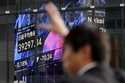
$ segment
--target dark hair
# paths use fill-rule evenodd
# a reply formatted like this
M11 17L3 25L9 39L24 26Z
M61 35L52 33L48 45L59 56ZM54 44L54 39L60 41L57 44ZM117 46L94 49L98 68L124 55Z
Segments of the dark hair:
M75 26L70 30L69 34L65 37L64 44L65 46L65 44L69 44L75 52L79 51L82 46L83 48L86 44L90 44L92 47L92 59L97 62L102 62L102 61L104 57L103 52L103 48L101 44L101 40L100 39L98 30L93 26L94 27L90 26L92 27L88 26L84 25L86 24L81 24L83 25Z

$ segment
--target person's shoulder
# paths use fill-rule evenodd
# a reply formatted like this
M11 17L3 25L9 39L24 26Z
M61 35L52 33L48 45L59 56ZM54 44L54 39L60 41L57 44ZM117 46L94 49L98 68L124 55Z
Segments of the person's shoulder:
M125 83L125 71L123 70L114 70L115 76L116 79L121 83Z
M108 68L104 66L98 66L96 67L91 69L85 73L80 77L78 79L82 81L79 83L113 83L115 80L112 76L112 72L111 72L110 68ZM112 80L113 82L111 82ZM108 80L109 79L111 80Z
M125 79L125 71L123 70L118 70L117 72L123 76Z
M81 78L77 79L75 83L105 83L105 79L104 81L101 77L99 77L92 75L86 75Z

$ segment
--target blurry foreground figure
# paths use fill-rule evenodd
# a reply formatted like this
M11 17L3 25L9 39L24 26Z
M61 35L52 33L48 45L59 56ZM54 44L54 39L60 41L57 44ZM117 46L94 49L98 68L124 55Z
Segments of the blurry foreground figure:
M62 60L63 62L64 71L67 73L68 77L68 79L66 76L65 80L64 80L58 83L122 83L122 82L124 83L124 79L118 78L110 66L108 62L105 62L107 58L106 59L106 54L104 48L104 44L101 37L102 37L101 34L103 32L99 32L97 28L98 28L97 26L89 24L90 23L84 23L80 25L76 26L73 26L72 30L70 31L69 32L61 17L56 6L52 3L48 3L46 6L46 10L51 19L51 23L49 25L41 24L37 25L41 28L44 28L49 30L50 31L55 32L63 37L62 40L64 40L64 52ZM119 75L121 76L120 73Z
M72 81L68 83L118 83L114 76L114 73L108 64L104 62L105 60L105 56L104 49L102 45L102 43L100 37L100 33L102 33L97 31L96 27L89 27L89 26L85 24L81 24L83 25L75 26L73 28L65 38L64 41L64 47L63 64L65 72L67 72L69 76L73 80L69 80Z

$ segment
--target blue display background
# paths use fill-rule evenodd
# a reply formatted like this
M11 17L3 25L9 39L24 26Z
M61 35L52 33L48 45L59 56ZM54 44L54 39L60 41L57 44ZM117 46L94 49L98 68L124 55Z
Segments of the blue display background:
M15 22L15 27L16 31L18 29L23 29L25 25L26 26L27 26L34 23L40 24L38 23L49 23L49 18L46 13L42 13L40 14L19 14L17 17L16 24ZM66 24L70 26L76 25L80 24L80 23L85 21L87 16L86 17L86 12L84 11L85 12L81 11L83 12L77 11L73 12L63 12L62 15L63 18L65 23ZM34 54L33 50L31 50L19 53L18 53L17 49L18 50L17 46L18 44L18 34L20 34L20 32L16 32L15 41L16 39L15 48L15 54L14 61L18 60L34 55ZM87 6L86 4L88 0L72 0L73 1L69 0L65 0L64 5L65 6L69 3L71 3L70 2L74 4L71 4L71 6L68 7L75 6L73 7L78 7ZM39 29L37 31L38 36L45 38L48 36L49 32L45 30ZM106 3L105 0L96 0L96 2L95 2L97 6L100 5L104 5ZM37 49L42 52L44 51L42 49ZM28 11L28 9L24 9L26 10L22 10L24 11ZM32 63L31 61L29 65L31 64ZM55 48L56 50L56 47Z

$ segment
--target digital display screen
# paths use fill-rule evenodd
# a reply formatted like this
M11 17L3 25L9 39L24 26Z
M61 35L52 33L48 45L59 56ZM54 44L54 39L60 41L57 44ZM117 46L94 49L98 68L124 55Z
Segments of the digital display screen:
M35 24L44 23L49 23L49 20L45 13L41 13L43 14L34 15L28 14L19 15L17 19L15 27L16 31L16 38L15 36L16 41L15 50L15 54L14 61L16 65L19 64L18 61L21 61L25 60L27 58L41 54L49 52L53 50L54 52L52 57L53 61L56 60L60 60L62 56L62 52L63 42L62 37L56 33L52 32L49 32L43 29L38 29L35 25ZM62 13L62 16L64 20L65 24L68 24L66 25L70 26L76 25L82 22L86 19L83 12L75 12L76 17L71 17L71 13L70 12L66 12L64 13L66 14ZM35 59L28 60L28 59L27 66L32 66L35 60ZM23 66L23 63L21 62L22 64ZM65 19L66 18L68 19Z
M48 51L50 52L46 52L36 56L36 61L35 64L40 65L40 66L45 65L46 61L47 62L53 61L53 56L55 51ZM16 69L17 70L23 69L24 68L31 67L30 63L31 64L33 64L33 60L35 57L32 56L32 57L25 58L21 60L21 59L15 61Z
M62 56L62 53L63 41L61 36L53 32L48 32L47 30L41 29L40 29L34 25L42 23L49 24L50 22L49 15L48 17L47 13L40 13L38 14L19 14L17 17L17 19L15 25L16 34L15 39L15 53L14 60L15 64L21 64L16 62L20 61L24 61L24 63L26 63L25 61L28 60L26 65L29 66L33 66L33 64L39 57L38 58L35 56L39 55L41 56L45 53L51 53L51 51L53 52L49 59L54 61L56 60L60 60ZM84 22L86 20L91 20L91 14L89 18L88 15L89 17L89 10L87 11L73 11L61 12L61 15L63 19L65 24L68 26L72 27L73 25L77 25ZM89 2L92 0L64 0L64 2L62 6L60 7L64 8L79 7L79 8L91 3ZM96 18L95 17L95 22L99 23L103 23L104 22L103 18L104 18L104 12L103 10L100 14L99 12L101 11L96 11L98 12L94 14L98 16L101 15L100 17L103 17L102 19ZM98 0L94 2L98 4L98 5L102 4L103 5L105 4L105 0ZM23 12L25 12L31 9L28 8L23 10L21 11ZM45 7L39 7L39 9L43 9ZM47 57L49 56L45 56ZM48 58L44 58L46 59ZM23 66L23 63L22 64Z
M36 35L36 31L30 28L34 28L36 26L34 25L30 25L29 28L31 30L27 31L26 31L20 34L18 34L18 53L19 53L30 50L31 49L38 47L43 46L43 38L39 37Z

